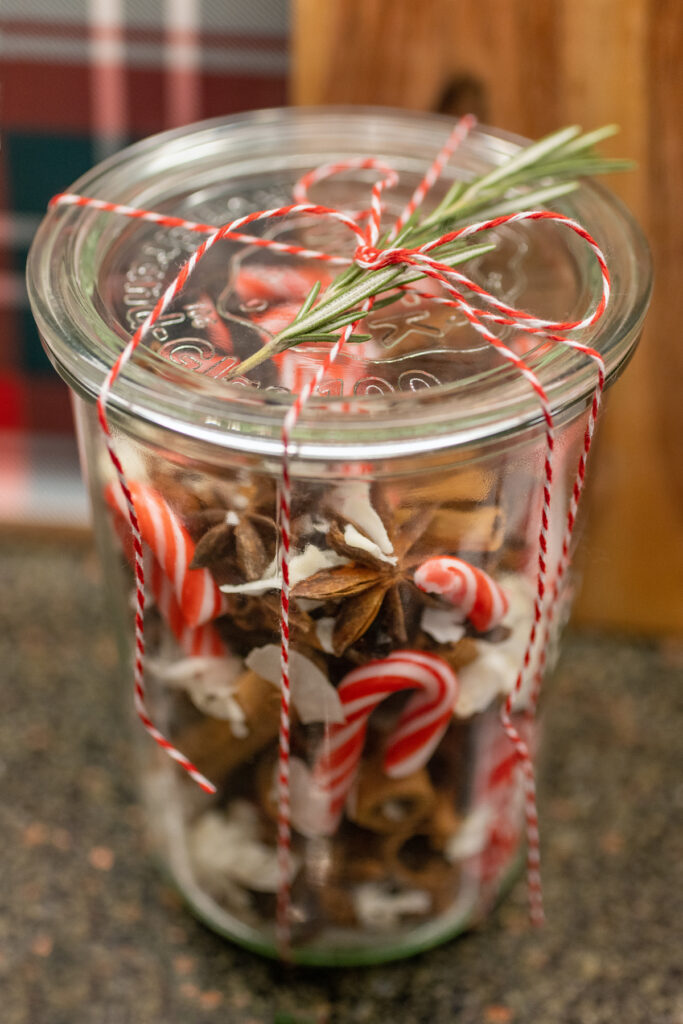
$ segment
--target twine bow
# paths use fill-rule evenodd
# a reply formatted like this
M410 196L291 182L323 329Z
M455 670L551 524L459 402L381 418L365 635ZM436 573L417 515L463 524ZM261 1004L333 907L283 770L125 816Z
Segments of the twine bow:
M513 689L501 709L501 722L523 768L527 843L527 874L531 921L539 925L543 920L538 827L533 764L529 747L512 722L513 705L527 678L535 649L540 644L527 715L534 717L555 608L570 557L570 547L605 377L604 362L597 351L565 335L593 326L603 314L609 298L610 280L604 256L592 237L580 224L561 214L546 210L523 211L463 226L413 249L393 244L441 174L446 162L472 129L475 119L466 115L458 123L382 244L380 238L384 190L396 184L399 177L391 167L373 158L349 160L316 168L296 183L293 205L254 212L218 227L65 192L54 197L50 204L93 208L169 227L181 227L208 236L196 249L127 344L108 373L97 400L98 413L107 448L126 501L135 555L136 600L134 686L136 710L149 734L206 792L215 793L215 786L157 730L146 709L143 669L145 585L142 539L133 499L122 464L115 450L107 416L107 402L112 386L138 346L185 286L204 255L222 238L344 266L354 263L365 271L379 271L390 266L411 266L440 283L446 295L418 294L431 301L457 308L480 335L520 372L539 399L545 434L544 478L533 617L524 655ZM440 247L508 223L549 220L572 230L592 249L602 276L602 293L595 307L579 320L559 322L539 318L505 303L450 266L429 254ZM596 364L597 380L586 424L582 450L571 495L559 560L550 582L547 562L554 444L553 416L545 390L534 371L488 327L488 322L523 330L582 352ZM304 407L375 300L371 296L363 301L357 319L344 328L314 376L304 385L285 415L282 428L282 472L279 507L281 586L281 697L278 774L278 858L279 872L277 938L282 957L290 952L290 892L291 844L289 772L290 712L289 658L291 459L296 447L291 437ZM332 218L354 233L357 247L350 258L243 233L242 228L258 220L279 218L295 214ZM384 175L372 187L370 208L353 216L308 201L307 189L336 172L368 168ZM482 305L475 306L464 293L475 295Z

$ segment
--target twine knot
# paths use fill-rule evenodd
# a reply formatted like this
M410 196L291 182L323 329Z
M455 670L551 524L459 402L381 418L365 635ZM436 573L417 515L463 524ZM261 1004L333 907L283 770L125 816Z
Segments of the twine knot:
M414 254L415 250L404 248L396 248L382 249L366 243L361 243L354 252L353 261L356 265L365 270L380 270L387 266L406 262Z

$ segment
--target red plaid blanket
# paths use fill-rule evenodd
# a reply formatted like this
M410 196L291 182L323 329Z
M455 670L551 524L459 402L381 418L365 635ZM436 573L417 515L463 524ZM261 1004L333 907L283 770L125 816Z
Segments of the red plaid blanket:
M3 0L0 16L2 51L0 78L0 430L65 433L72 429L68 395L44 356L28 307L24 282L24 266L28 246L51 195L63 189L92 164L139 137L191 121L286 102L288 0L157 0L153 3L125 4L123 0Z

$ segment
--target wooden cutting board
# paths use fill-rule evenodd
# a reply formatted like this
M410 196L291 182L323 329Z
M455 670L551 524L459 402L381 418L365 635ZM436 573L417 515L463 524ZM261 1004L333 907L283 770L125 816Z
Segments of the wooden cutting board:
M683 96L683 6L679 0L294 0L291 96L295 104L378 104L461 114L471 110L483 121L533 138L574 121L588 129L616 120L623 131L604 151L638 160L638 171L608 181L642 223L653 249L656 289L643 340L629 368L611 393L600 427L587 496L588 524L579 560L585 576L575 615L582 623L655 632L683 630L683 289L683 199L680 182L683 171L683 132L679 129Z

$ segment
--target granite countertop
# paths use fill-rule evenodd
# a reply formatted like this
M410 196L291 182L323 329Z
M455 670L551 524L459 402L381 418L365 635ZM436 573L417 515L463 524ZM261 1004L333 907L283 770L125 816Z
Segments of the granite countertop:
M523 882L484 926L474 932L411 961L374 968L321 971L285 968L234 948L196 922L157 871L147 852L133 769L127 701L106 616L97 561L90 547L5 541L0 544L0 692L0 828L4 840L0 889L0 1018L4 1024L193 1024L210 1020L230 1024L451 1024L683 1024L683 772L683 687L683 644L574 633L567 638L546 706L546 743L539 796L547 925L540 933L527 926Z

